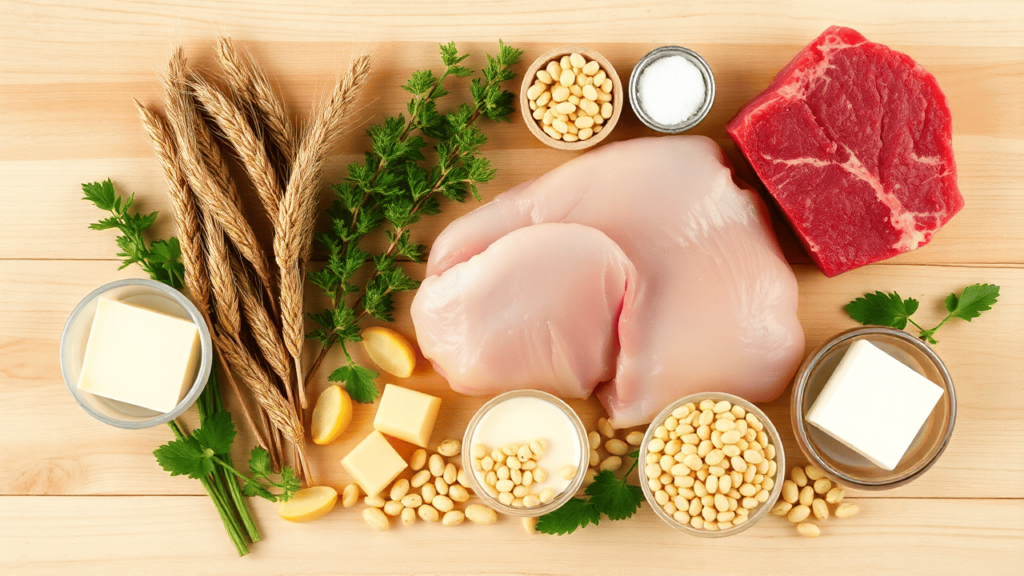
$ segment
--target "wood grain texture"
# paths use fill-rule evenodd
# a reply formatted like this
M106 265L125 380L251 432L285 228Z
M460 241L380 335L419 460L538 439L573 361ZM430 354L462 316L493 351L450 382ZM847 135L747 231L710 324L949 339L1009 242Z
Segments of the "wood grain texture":
M1024 4L1020 0L867 2L657 0L640 4L594 0L584 10L519 1L398 2L309 0L197 0L157 2L0 1L0 352L0 574L18 574L168 573L545 574L677 572L680 545L700 545L702 553L685 555L690 570L721 568L721 556L771 574L792 574L798 565L843 574L1015 573L1024 558L1024 385L1024 183ZM800 539L786 522L774 517L728 541L695 541L664 527L647 508L629 522L608 523L565 538L530 537L508 517L493 527L417 526L381 534L369 530L354 510L339 509L312 525L280 522L271 504L253 503L265 537L245 559L236 558L212 506L195 480L168 477L153 461L152 450L171 436L166 428L125 431L102 426L79 409L65 389L57 362L60 332L69 311L90 289L117 278L141 276L137 268L117 272L112 233L87 230L100 213L81 200L80 183L111 177L123 192L135 192L140 209L164 211L154 236L174 234L163 178L130 100L159 104L158 75L173 42L183 41L192 63L215 70L212 40L218 33L232 36L262 64L297 118L305 118L349 56L370 47L375 71L357 113L363 126L403 110L406 94L399 87L414 68L437 67L436 44L451 39L473 55L467 63L480 69L499 38L526 50L519 72L544 51L560 44L583 44L604 53L625 81L639 57L663 43L681 44L701 52L715 71L718 97L709 116L693 133L711 136L726 149L740 178L757 183L723 126L798 50L830 24L845 24L916 59L936 76L949 99L954 121L954 148L966 207L923 249L828 280L815 269L773 207L773 224L800 284L799 314L809 349L854 323L840 310L843 303L870 289L896 290L923 302L919 314L926 323L940 319L942 296L973 282L994 282L1004 287L997 309L970 323L954 322L943 329L937 350L953 376L959 399L958 423L948 451L928 474L908 486L882 493L853 493L863 512L849 521L828 521L819 540ZM488 126L486 151L499 176L481 190L484 201L577 155L550 150L528 133L517 111L510 124ZM443 397L442 415L432 441L458 436L482 400L455 395L422 357L407 385ZM339 488L349 481L338 460L370 430L374 407L359 405L346 437L330 446L309 446L316 477ZM364 134L347 137L327 162L327 182L336 182L369 144ZM478 206L471 201L426 219L412 230L414 239L429 244L451 219ZM764 408L783 434L790 461L800 461L789 423L788 391ZM626 109L608 141L653 135ZM268 251L272 235L254 194L243 189L256 234ZM589 426L601 415L597 401L571 401ZM395 328L413 337L409 315L400 312ZM236 443L239 458L253 442L243 434ZM314 396L327 385L324 370L312 385ZM408 310L411 293L397 298L398 311ZM323 305L310 287L307 309ZM422 278L422 266L408 265L409 274ZM357 361L368 362L360 347L353 347ZM338 365L338 350L324 366Z
M1024 560L1024 502L997 500L899 500L890 502L856 499L862 513L847 520L829 519L817 540L798 537L789 521L770 516L755 528L725 540L697 539L670 530L647 508L629 522L611 523L560 538L525 534L518 519L504 517L494 526L465 525L449 528L420 522L411 527L398 526L385 533L373 532L356 513L333 513L312 524L290 524L276 519L273 504L257 503L254 508L265 538L247 558L236 558L206 497L0 497L0 570L6 574L51 573L137 573L144 565L147 575L180 574L220 576L224 574L372 574L376 575L435 574L677 574L684 565L688 573L734 573L731 568L748 567L741 573L778 574L815 573L840 574L1008 574ZM360 549L372 542L373 550Z

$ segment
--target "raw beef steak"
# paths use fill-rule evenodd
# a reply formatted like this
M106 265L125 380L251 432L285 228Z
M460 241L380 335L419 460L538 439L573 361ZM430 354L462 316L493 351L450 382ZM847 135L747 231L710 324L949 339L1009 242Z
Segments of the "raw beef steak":
M872 42L853 29L832 26L805 48L778 74L768 89L747 105L726 128L772 194L818 267L829 277L918 248L964 206L957 186L956 169L951 142L951 120L947 102L934 77L908 56Z

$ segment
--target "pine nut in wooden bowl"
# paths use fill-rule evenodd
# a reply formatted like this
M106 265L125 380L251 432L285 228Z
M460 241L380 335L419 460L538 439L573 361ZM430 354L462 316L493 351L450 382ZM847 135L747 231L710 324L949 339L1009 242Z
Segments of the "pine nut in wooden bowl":
M556 149L575 151L587 149L602 141L615 127L625 103L622 84L616 71L609 61L599 53L584 47L567 45L550 50L534 61L524 76L520 97L520 105L527 127L540 141ZM557 111L552 103L561 106L564 111Z

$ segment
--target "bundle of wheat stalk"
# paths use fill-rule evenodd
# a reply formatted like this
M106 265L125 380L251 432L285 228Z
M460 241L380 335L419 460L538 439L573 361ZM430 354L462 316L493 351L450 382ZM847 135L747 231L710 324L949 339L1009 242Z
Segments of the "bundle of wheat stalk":
M174 50L164 78L165 118L136 101L139 114L163 168L177 225L189 292L208 323L229 388L237 394L246 420L259 444L269 452L276 468L290 458L299 476L309 473L304 451L303 410L306 406L301 355L303 338L303 287L327 153L343 132L354 102L369 75L369 57L365 53L353 58L325 100L318 104L302 131L296 129L284 105L255 61L225 38L219 38L216 47L226 89L219 88L217 80L189 69L181 46ZM220 147L218 136L238 160L269 220L274 224L274 261L278 268L276 275L244 214L241 197ZM252 411L247 395L255 400L256 410Z

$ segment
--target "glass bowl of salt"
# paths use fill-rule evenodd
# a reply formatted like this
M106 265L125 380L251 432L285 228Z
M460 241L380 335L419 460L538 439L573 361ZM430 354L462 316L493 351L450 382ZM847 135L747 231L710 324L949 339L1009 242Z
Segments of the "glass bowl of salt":
M715 81L711 68L699 54L686 48L678 46L664 46L647 53L635 66L630 76L628 93L630 104L636 114L645 125L658 132L675 134L691 129L705 118L712 106L715 95Z

